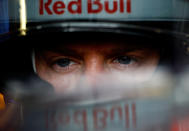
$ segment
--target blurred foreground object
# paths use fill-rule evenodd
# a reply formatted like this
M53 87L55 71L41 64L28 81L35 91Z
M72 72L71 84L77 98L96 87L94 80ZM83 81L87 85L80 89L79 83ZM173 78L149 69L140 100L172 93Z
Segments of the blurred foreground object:
M5 108L5 106L4 97L0 92L0 110L6 109Z

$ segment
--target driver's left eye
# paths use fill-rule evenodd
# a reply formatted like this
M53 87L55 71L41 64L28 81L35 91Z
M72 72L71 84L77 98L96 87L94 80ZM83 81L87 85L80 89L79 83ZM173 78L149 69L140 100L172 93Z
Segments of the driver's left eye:
M118 63L124 65L128 65L133 63L136 62L136 59L133 58L128 56L120 56L116 58L116 60L115 58L113 62L116 63Z

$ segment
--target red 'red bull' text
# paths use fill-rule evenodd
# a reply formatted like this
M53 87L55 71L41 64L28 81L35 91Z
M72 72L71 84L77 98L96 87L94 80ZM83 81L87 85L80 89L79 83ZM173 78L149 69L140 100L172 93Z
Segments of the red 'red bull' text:
M103 11L109 14L113 14L118 12L121 13L131 13L131 0L111 0L113 1L107 0L85 0L87 3L87 8L83 8L83 4L84 5L81 0L68 1L66 2L62 0L39 0L39 14L42 15L46 14L51 15L61 15L65 13L76 14L82 14L83 10L83 9L87 9L87 13L90 14L97 14L102 12Z
M123 129L131 129L136 128L137 121L136 114L136 106L135 102L130 104L118 105L113 105L109 107L103 107L105 106L100 107L96 107L88 109L84 108L74 109L47 111L46 116L46 126L47 130L60 130L58 129L64 130L68 129L75 130L75 127L77 130L84 131L88 131L92 129L97 130L104 130L111 129L112 125L116 125L117 124Z

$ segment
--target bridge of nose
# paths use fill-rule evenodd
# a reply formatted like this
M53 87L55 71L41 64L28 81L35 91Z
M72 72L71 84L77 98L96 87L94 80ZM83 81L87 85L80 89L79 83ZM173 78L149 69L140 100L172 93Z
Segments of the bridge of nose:
M93 84L97 82L98 78L98 76L104 73L105 71L106 66L105 65L105 61L106 61L104 57L104 56L99 53L97 52L99 51L91 51L91 52L87 54L84 58L84 75L86 79L89 83L93 83Z

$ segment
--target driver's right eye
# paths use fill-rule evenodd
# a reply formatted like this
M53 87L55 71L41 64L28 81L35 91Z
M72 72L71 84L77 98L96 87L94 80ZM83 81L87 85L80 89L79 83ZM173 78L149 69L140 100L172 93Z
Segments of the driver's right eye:
M55 58L55 61L54 59L51 65L52 69L56 71L57 72L61 73L62 72L68 72L73 70L77 68L75 67L78 67L79 63L78 63L73 60L72 59L63 57L64 58Z
M74 62L71 60L67 58L63 58L59 59L54 63L58 65L56 66L59 66L63 68L67 68L66 67L71 65L75 63L76 62Z

